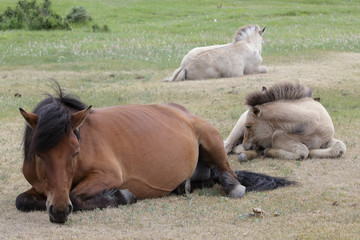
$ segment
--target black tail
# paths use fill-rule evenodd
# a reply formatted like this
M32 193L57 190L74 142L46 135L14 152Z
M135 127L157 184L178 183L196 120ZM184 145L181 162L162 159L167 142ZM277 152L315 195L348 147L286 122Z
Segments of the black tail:
M260 191L271 190L279 187L283 187L298 184L294 181L292 181L285 179L287 178L274 177L264 174L257 173L246 171L235 171L238 177L238 181L244 186L246 187L246 191ZM217 168L216 167L211 170L211 177L214 182L215 183L219 183L219 172Z
M234 172L236 173L238 177L238 181L244 186L245 186L247 191L262 191L275 189L275 188L287 186L296 184L296 182L294 181L290 181L284 178L274 177L268 175L257 173L245 171L238 171Z

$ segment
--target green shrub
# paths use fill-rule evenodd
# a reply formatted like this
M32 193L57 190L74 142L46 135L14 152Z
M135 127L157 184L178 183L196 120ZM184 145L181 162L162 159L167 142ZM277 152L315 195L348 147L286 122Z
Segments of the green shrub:
M35 30L39 30L46 29L44 30L59 29L71 29L69 23L79 23L83 24L87 22L93 20L88 14L85 8L81 7L73 7L64 19L60 16L51 10L51 4L50 0L44 0L44 3L41 5L37 4L35 0L28 1L26 0L20 0L14 9L8 7L0 16L0 30L22 29ZM93 32L109 32L110 30L106 24L101 29L96 23L92 27Z
M74 7L71 9L69 14L65 17L65 21L73 23L85 23L91 20L91 18L87 13L86 9L81 6L77 6L79 7Z
M69 29L69 23L64 22L62 18L51 10L51 4L50 0L44 0L44 3L42 5L38 5L35 0L29 1L23 0L19 1L14 10L9 7L5 10L3 14L0 14L0 30L15 29L19 29L23 28L31 30L36 30L47 29L45 30L54 29Z
M18 29L22 28L24 15L19 10L18 12L8 7L4 12L4 13L0 15L0 30L5 29Z
M92 28L93 32L110 32L110 30L108 26L106 25L105 25L101 28L97 25L99 24L96 24L92 25Z

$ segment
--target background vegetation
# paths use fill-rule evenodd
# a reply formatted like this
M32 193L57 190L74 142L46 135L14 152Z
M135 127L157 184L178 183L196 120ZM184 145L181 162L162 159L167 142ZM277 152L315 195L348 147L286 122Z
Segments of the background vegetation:
M360 2L356 0L288 1L214 1L114 0L64 0L52 2L52 9L63 18L75 7L83 6L93 19L86 24L74 24L71 31L30 31L22 30L0 31L0 232L7 238L60 239L108 238L224 239L234 238L255 239L357 239L360 234L360 217L358 204L360 199L359 128L360 109L358 97L360 92ZM15 210L14 200L18 194L30 188L21 173L22 160L21 139L24 123L18 112L19 106L30 111L43 97L42 93L51 91L49 77L57 79L69 92L77 94L87 103L98 107L122 104L139 103L143 104L173 102L181 104L209 121L217 127L225 139L239 116L247 108L243 104L244 96L249 92L282 80L295 81L311 86L332 117L336 128L336 136L346 143L348 151L344 158L332 160L326 159L315 159L299 162L274 159L259 159L243 164L238 163L235 156L228 156L234 169L245 169L289 178L301 182L299 186L261 193L249 193L241 200L228 199L219 188L199 191L187 197L172 196L163 198L140 201L136 205L83 213L74 214L66 225L58 226L49 223L47 214L40 212L25 214ZM263 55L264 63L270 70L268 74L245 76L240 78L172 83L161 83L162 79L172 73L186 53L193 47L231 42L238 27L253 23L267 27L264 37ZM264 218L249 217L253 207L260 207L267 213ZM0 13L17 4L17 0L1 0ZM95 23L99 26L107 26L111 32L92 31Z
M164 69L177 66L183 55L190 49L195 46L231 42L236 29L245 24L254 23L268 26L266 37L267 41L264 50L264 56L287 56L313 50L360 51L360 47L358 34L360 9L359 1L222 1L216 0L194 1L187 0L181 1L109 1L84 0L68 1L52 1L52 9L63 18L75 6L82 6L86 8L89 14L99 26L108 25L112 33L91 33L89 27L75 27L73 31L29 32L19 31L1 32L0 45L0 50L3 54L1 65L11 66L26 65L36 62L38 67L45 68L52 63L56 63L56 69L72 69L77 70L79 64L71 64L81 62L81 65L97 69L101 68L112 69L116 66L122 69ZM4 11L7 6L15 7L17 0L3 0L0 5L0 12Z

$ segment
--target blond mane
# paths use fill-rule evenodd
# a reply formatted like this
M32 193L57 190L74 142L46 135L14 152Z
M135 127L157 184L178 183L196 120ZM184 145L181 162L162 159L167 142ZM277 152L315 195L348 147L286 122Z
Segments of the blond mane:
M312 97L313 91L312 89L298 83L282 82L283 83L278 83L268 89L261 91L254 92L247 95L246 100L246 105L254 107L254 106L276 101L283 100L296 100L308 97Z
M235 42L240 41L246 39L255 32L256 32L260 31L260 27L257 25L248 25L241 27L236 33L234 39Z

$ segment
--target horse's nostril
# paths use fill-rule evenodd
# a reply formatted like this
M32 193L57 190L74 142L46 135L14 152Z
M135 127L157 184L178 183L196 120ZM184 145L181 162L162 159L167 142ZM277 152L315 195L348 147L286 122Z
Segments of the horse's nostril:
M69 205L61 206L60 207L56 205L50 205L48 210L50 221L53 223L64 223L67 221L68 217L71 213L73 209L73 207L70 203Z
M55 214L68 214L72 212L73 208L74 207L70 204L68 205L64 208L62 209L54 207L54 205L50 205L49 210L50 213Z

